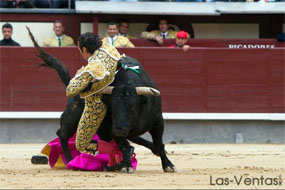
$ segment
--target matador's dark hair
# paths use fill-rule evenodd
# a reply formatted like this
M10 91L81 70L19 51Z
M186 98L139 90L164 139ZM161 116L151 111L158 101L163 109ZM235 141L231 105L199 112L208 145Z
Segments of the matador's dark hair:
M94 52L102 46L102 42L99 37L99 36L95 34L90 32L85 32L87 33L81 34L78 38L78 40L79 46L82 52L82 48L85 47L89 53L93 54Z

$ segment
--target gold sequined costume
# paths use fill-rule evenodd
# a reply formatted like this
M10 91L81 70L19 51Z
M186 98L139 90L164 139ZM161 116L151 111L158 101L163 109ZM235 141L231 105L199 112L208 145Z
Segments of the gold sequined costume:
M162 36L159 30L154 30L150 32L146 31L144 31L141 33L141 37L143 38L150 39L154 39L155 36ZM166 39L172 39L176 38L176 33L178 32L171 30L166 31L168 32L166 36Z
M66 92L66 96L74 96L80 94L80 97L85 99L85 107L79 123L76 135L76 148L81 152L85 152L91 154L96 154L97 144L91 142L92 138L96 132L105 116L106 112L106 105L101 101L102 95L96 93L113 82L117 64L120 58L119 52L113 47L107 44L103 44L102 47L95 51L93 55L88 59L88 65L81 69L79 73L72 79L67 87ZM92 88L85 92L80 92L87 87L90 82L92 82Z
M128 34L125 35L118 33L118 36L122 36L128 38L128 39L133 38L130 34L126 33Z
M45 38L43 46L44 44L44 46L53 47L58 47L59 45L58 39L54 36L49 37ZM61 46L74 46L74 42L72 38L64 34L62 36Z
M132 48L135 47L133 43L126 37L122 36L119 36L117 35L114 41L114 44L113 45L117 48L124 47L128 47ZM108 40L108 37L106 37L102 39L103 44L110 44Z

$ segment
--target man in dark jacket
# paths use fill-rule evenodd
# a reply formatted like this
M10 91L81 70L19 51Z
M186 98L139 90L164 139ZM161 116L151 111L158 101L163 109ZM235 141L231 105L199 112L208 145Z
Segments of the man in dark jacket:
M35 2L34 1L36 0L0 0L0 4L1 8L34 8L35 6L34 7Z
M0 41L0 46L20 46L20 44L16 42L13 39L12 41L12 36L13 30L12 25L8 23L7 23L3 25L2 28L2 33L4 37L3 40Z

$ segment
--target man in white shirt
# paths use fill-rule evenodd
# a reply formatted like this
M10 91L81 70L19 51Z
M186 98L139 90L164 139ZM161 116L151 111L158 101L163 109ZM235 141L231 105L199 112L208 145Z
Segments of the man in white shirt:
M102 40L103 44L106 43L107 43L117 48L122 47L135 47L133 43L127 38L123 36L119 36L118 33L118 28L117 23L113 22L109 22L107 25L107 37L103 38Z
M74 42L72 38L68 36L63 33L64 32L64 28L63 23L61 20L55 20L53 30L55 34L56 35L45 38L44 42L44 46L60 47L61 46L74 46Z

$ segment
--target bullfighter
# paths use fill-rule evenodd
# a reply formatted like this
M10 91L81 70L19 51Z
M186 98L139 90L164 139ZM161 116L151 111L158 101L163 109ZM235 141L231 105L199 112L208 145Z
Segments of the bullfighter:
M94 155L98 154L97 147L97 142L92 140L92 138L96 132L105 116L106 112L106 105L101 101L103 94L96 94L98 92L106 87L113 82L115 73L120 56L119 52L113 46L106 44L102 45L102 41L100 40L98 36L92 33L88 32L83 34L79 36L78 41L78 47L80 52L84 59L88 61L88 64L77 71L76 75L71 80L68 85L66 89L66 95L69 97L78 95L85 100L85 107L83 113L79 122L78 128L76 134L76 148L81 152L88 153ZM86 89L90 82L92 85L90 89Z

